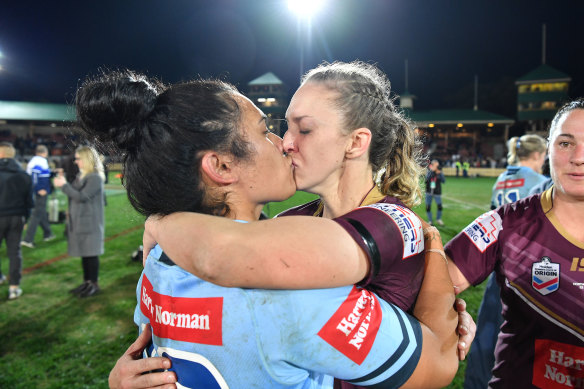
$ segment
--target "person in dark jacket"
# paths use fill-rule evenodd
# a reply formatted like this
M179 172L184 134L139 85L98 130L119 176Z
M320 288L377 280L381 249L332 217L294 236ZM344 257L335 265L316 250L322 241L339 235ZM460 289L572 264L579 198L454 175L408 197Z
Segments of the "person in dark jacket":
M23 292L19 285L21 280L22 260L20 241L26 220L30 215L31 208L34 207L31 178L23 169L14 158L15 150L11 143L1 142L0 147L0 243L4 240L6 241L7 253L10 262L9 269L9 293L8 297L11 301L21 296ZM7 280L0 270L0 285Z
M57 176L54 180L54 186L61 189L69 198L69 210L67 227L68 243L68 255L73 256L82 256L82 263L84 282L76 288L69 291L81 297L89 297L99 293L98 281L99 257L104 251L104 176L103 165L97 152L92 147L82 146L75 151L75 161L81 171L74 182L68 184L64 175Z
M433 220L431 208L433 198L436 202L437 206L436 224L443 226L442 215L441 186L445 181L444 176L440 169L439 161L433 159L428 168L428 171L426 175L426 195L425 200L427 217L430 224L433 224Z

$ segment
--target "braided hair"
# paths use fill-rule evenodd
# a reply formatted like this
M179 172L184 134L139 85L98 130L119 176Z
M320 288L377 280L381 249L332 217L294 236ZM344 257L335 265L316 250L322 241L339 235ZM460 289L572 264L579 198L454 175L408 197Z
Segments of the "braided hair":
M421 141L408 121L395 105L394 100L390 95L390 83L385 74L375 66L359 61L349 63L339 62L322 64L304 75L301 84L312 83L319 84L338 94L334 103L343 117L343 132L348 133L360 127L368 128L373 133L369 150L369 160L381 192L398 198L410 208L421 203L422 193L419 181L423 176L427 160L422 151Z

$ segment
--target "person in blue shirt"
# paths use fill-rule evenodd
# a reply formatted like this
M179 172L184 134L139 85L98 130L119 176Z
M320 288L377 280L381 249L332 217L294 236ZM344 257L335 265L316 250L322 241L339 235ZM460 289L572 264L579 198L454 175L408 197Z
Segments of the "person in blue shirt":
M153 344L145 351L151 359L135 364L133 347L120 359L110 374L110 387L141 387L172 382L174 373L181 387L255 387L331 388L334 376L363 385L376 385L380 387L439 387L449 384L457 368L457 314L452 308L454 297L437 233L429 230L428 245L439 252L430 251L426 263L426 274L414 312L421 322L366 290L355 286L299 291L225 288L207 282L182 270L158 247L151 251L137 289L137 305L134 318L137 325L151 324ZM233 227L268 228L272 221L256 222L265 202L285 199L295 191L291 158L283 153L282 140L267 129L265 115L233 87L222 82L201 80L181 83L167 87L132 72L115 72L85 83L78 92L76 102L80 126L89 134L117 147L124 155L123 174L130 201L143 215L166 215L179 211L199 211L210 215L200 215L226 223L220 229L222 236ZM309 235L287 254L299 253L317 240L316 251L339 257L366 254L336 221L313 218L287 217L292 233ZM145 368L163 367L171 360L173 373L138 374Z
M51 170L48 163L48 148L44 145L38 145L35 151L36 155L29 161L26 171L32 177L32 181L34 196L34 207L31 215L29 219L26 233L20 245L31 248L35 248L34 239L39 224L43 231L44 241L49 241L55 238L49 223L47 209L47 202L48 196L51 192Z

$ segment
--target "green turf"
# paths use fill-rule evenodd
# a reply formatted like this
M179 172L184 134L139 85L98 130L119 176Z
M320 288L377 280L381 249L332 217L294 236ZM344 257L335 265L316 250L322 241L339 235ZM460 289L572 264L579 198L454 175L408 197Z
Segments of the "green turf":
M101 257L100 282L102 293L91 299L78 299L71 296L67 291L82 282L80 258L66 256L66 242L62 224L53 225L53 232L58 238L52 242L43 243L40 227L37 232L35 249L22 247L25 273L21 283L24 293L22 297L14 301L7 301L8 286L4 284L0 286L0 388L107 388L107 375L117 359L135 338L136 332L132 317L135 304L135 286L142 268L141 263L130 261L131 254L141 242L143 218L131 208L118 180L108 186L108 205L106 209L106 251ZM446 225L440 228L445 242L482 212L488 209L491 188L494 180L485 178L467 179L449 177L444 187L444 220ZM264 210L272 216L292 204L302 203L315 198L305 193L297 193L293 199L285 203L270 203ZM463 294L469 306L469 311L475 316L483 289L474 288ZM8 274L8 262L4 245L0 250L0 265L4 274ZM462 388L461 375L465 365L461 363L461 369L451 388ZM424 207L417 207L416 212L425 218ZM62 210L66 208L66 199L60 194ZM47 265L52 258L57 260Z

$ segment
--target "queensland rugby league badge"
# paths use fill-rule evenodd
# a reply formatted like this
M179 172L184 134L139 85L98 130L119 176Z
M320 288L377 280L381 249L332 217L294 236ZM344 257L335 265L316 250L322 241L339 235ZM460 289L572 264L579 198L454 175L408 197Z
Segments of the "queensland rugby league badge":
M550 258L546 256L543 256L540 262L532 263L532 287L542 295L546 295L556 291L559 289L560 272L560 264L551 262Z

